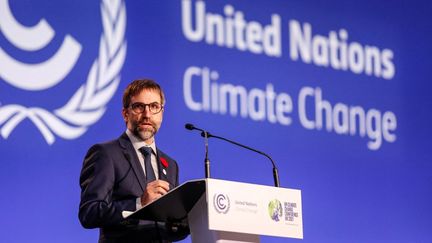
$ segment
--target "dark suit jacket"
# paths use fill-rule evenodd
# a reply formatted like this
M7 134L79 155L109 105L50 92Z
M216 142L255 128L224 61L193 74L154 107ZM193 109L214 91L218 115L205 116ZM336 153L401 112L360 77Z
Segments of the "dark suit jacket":
M81 195L81 199L79 209L79 218L82 225L86 228L100 228L100 235L99 242L103 242L107 243L114 242L166 242L184 239L188 233L185 229L174 232L163 223L136 221L138 220L124 220L122 216L122 211L136 211L136 199L143 194L147 184L144 173L132 144L127 136L124 132L118 139L104 143L95 145L90 148L85 157L80 177ZM157 157L159 173L159 179L170 182L170 187L178 185L178 167L177 162L157 148ZM161 158L169 163L166 169L161 162ZM162 173L162 169L165 169L166 174Z

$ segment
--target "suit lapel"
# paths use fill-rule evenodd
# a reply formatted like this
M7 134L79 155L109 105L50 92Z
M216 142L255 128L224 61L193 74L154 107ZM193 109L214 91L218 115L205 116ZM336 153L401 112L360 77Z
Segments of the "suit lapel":
M124 133L120 136L119 141L119 143L123 150L123 153L130 164L139 183L142 190L144 191L146 187L146 182L144 172L138 158L134 148L126 133Z
M161 153L159 149L157 149L157 163L159 179L167 181L169 181L168 178L167 174L168 172L166 168L162 165L161 158ZM162 159L163 159L165 160L166 159L162 157Z
M170 183L170 185L171 189L177 186L178 181L177 180L178 175L177 166L174 160L167 155L163 152L161 150L157 149L158 153L157 152L158 156L157 155L158 160L159 178L160 178ZM165 164L166 166L163 165Z

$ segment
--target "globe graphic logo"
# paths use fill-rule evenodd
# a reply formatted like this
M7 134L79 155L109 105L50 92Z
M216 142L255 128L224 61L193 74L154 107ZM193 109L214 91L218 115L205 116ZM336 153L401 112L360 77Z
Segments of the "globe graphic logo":
M268 206L268 210L270 218L275 221L278 222L282 216L282 205L280 201L276 199L275 199L271 201L270 201Z

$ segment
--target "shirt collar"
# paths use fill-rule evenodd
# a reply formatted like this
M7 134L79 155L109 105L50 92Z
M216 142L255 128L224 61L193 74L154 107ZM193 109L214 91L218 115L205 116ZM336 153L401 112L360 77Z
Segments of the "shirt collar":
M150 147L152 148L152 152L156 155L156 149L155 140L153 140L153 143L149 144L147 144L143 141L135 136L129 129L126 129L126 133L132 143L133 146L135 150L139 150L140 148L145 146L146 147Z

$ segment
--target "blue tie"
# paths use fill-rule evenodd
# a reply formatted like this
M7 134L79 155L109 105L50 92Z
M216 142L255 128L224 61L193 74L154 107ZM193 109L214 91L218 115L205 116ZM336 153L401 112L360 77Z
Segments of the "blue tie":
M156 179L153 168L151 162L151 155L152 151L151 147L144 147L146 146L139 148L140 152L144 155L144 163L146 176L147 182L150 182L156 180Z

